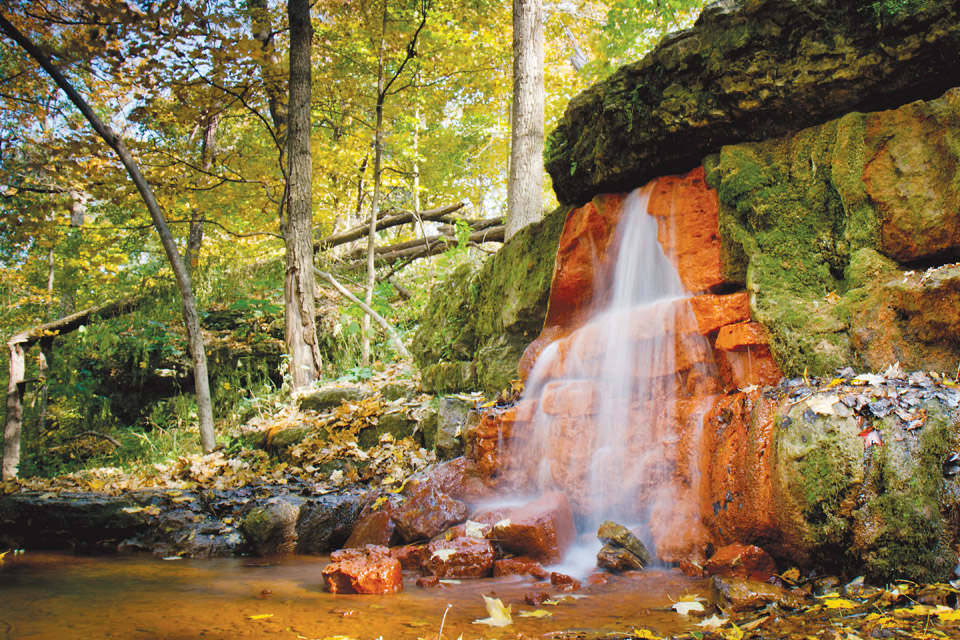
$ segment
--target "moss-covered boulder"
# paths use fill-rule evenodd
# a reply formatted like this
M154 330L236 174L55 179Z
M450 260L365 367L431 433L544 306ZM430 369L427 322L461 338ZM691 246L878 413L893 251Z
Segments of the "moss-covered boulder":
M787 381L782 387L726 397L707 420L707 449L712 463L706 477L708 501L702 517L717 544L739 542L760 545L780 560L823 571L862 575L879 582L900 578L927 582L954 578L960 536L960 390L924 373L906 374L892 367L886 374L820 380L809 386L801 380Z
M708 182L717 190L720 201L719 223L726 279L744 284L751 294L751 314L768 328L774 355L782 371L789 375L826 374L845 364L873 370L899 360L904 367L951 370L960 358L960 323L955 309L957 280L948 263L960 257L960 89L952 89L936 100L915 102L897 109L866 114L856 113L779 138L728 146L706 160ZM917 265L932 269L924 276L911 277Z
M890 108L915 98L931 99L956 84L955 63L960 54L960 3L913 0L882 2L838 0L722 0L709 3L693 28L668 36L644 59L625 66L572 100L556 129L548 137L544 159L560 202L581 205L598 193L627 191L657 176L688 170L723 145L777 136L839 117L848 111Z
M482 390L493 392L501 390L517 377L517 365L525 347L538 335L543 326L557 246L568 208L562 207L545 216L542 221L522 229L481 266L474 264L463 265L433 289L411 346L414 359L421 370L423 390L438 392Z

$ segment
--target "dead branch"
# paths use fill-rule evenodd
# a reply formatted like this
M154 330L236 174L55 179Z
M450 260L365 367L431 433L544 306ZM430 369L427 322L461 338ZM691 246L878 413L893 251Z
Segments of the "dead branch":
M409 354L393 327L381 316L375 311L351 293L345 288L329 273L314 267L314 273L329 282L342 295L357 305L376 322L387 334L395 346L399 355L404 358L409 358Z
M120 443L115 438L97 431L85 431L79 434L64 439L67 440L75 440L87 436L97 437L106 440L116 448L120 448Z
M387 215L377 221L377 231L404 224L412 223L418 220L433 221L444 219L450 214L463 208L464 204L462 202L436 209L428 210L417 213L406 211ZM366 222L345 231L329 235L317 241L314 245L314 252L338 246L361 239L369 233L369 218Z

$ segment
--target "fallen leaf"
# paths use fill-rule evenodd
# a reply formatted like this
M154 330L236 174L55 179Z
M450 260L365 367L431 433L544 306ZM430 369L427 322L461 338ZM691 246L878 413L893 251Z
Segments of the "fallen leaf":
M512 624L511 610L511 606L504 606L502 602L499 598L492 598L484 595L485 606L489 617L482 619L475 620L473 624L485 624L494 627L504 627Z
M633 629L630 637L645 640L661 640L663 637L656 634L647 629Z
M841 598L826 598L823 603L824 607L828 609L845 609L856 608L858 604L849 600Z
M799 569L795 568L795 567L781 574L781 578L790 582L795 582L799 579L801 575Z
M727 623L727 619L719 617L715 614L697 624L697 626L702 627L709 630L716 629L722 626Z
M431 559L438 558L442 561L447 561L450 557L456 553L456 549L438 549L431 554Z
M533 611L523 612L518 612L518 616L523 617L543 618L552 616L553 614L543 609L537 609Z
M274 614L270 613L266 613L268 614L257 614L248 616L248 619L253 620L260 620L267 619L273 617Z
M688 615L692 612L705 612L704 605L696 601L680 601L673 604L671 608L683 615Z
M834 411L832 407L839 401L839 397L836 395L828 395L809 400L807 404L811 410L820 415L834 415Z
M465 524L465 535L469 537L479 538L481 539L486 537L486 528L490 526L469 520L467 520Z

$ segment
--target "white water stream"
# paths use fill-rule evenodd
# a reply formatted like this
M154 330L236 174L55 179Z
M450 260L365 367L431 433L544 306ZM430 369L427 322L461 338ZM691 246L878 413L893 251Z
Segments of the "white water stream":
M688 418L678 407L713 365L709 344L693 329L697 324L687 301L689 297L676 269L658 241L658 220L646 212L652 184L627 196L610 249L615 259L611 283L597 283L593 291L604 292L595 298L589 321L567 338L551 343L540 355L527 381L524 399L535 403L531 421L507 448L506 468L530 496L557 489L572 500L580 534L595 533L600 523L609 519L632 528L655 555L663 542L665 528L694 526L686 521L691 510L680 503L691 498L698 474L696 457L702 421ZM567 556L568 569L577 573L580 562L594 567L598 542Z

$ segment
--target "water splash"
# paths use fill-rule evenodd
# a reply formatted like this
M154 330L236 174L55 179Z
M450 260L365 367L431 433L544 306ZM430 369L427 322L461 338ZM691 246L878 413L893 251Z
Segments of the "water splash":
M527 424L507 446L504 458L505 475L530 494L559 489L571 499L581 532L594 531L603 520L612 520L633 527L650 549L666 560L697 554L694 548L703 538L697 496L699 442L702 423L704 381L714 378L711 348L699 332L677 269L658 241L658 233L670 235L670 216L659 221L646 211L653 183L626 197L611 247L613 267L599 271L589 320L567 336L545 347L527 379L526 391L518 409L518 419Z

